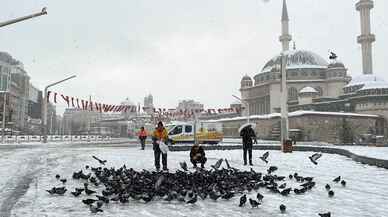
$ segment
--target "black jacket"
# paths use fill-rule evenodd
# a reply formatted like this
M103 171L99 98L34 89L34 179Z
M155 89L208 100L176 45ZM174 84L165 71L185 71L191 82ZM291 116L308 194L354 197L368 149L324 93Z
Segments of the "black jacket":
M253 141L256 143L257 143L257 140L256 135L254 131L251 127L245 127L245 128L241 130L240 135L242 138L243 146L244 148L248 147L252 147Z
M190 154L190 159L193 160L194 156L198 154L202 155L201 156L201 158L204 158L205 157L205 153L203 148L200 146L196 149L194 145L191 149Z

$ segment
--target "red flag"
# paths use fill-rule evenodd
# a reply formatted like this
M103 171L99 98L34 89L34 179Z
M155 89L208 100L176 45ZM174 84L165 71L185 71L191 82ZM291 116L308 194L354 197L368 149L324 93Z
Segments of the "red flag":
M48 91L47 94L46 98L47 96L47 103L49 103L49 102L51 91Z
M64 96L62 93L61 96L66 102L69 108L70 103L69 100L69 96ZM54 99L56 102L56 95L55 93Z

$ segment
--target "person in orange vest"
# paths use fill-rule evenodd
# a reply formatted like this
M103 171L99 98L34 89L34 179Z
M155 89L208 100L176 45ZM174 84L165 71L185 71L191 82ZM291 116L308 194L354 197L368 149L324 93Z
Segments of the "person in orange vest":
M144 127L141 127L139 133L138 132L138 137L140 141L141 145L141 149L144 150L145 148L145 144L147 136L147 133Z
M160 150L159 144L160 142L164 142L166 145L168 141L168 135L167 131L164 127L162 122L160 121L159 120L157 127L153 133L152 139L153 139L154 160L154 161L157 172L158 171L160 170L160 155L162 155L162 160L163 170L167 171L168 170L167 165L167 153L162 153L161 148Z

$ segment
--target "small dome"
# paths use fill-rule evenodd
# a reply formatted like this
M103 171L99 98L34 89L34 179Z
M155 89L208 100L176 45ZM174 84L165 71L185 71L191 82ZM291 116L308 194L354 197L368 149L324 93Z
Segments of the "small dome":
M130 98L126 98L125 101L124 101L120 104L130 106L135 106L135 104L130 100L128 99Z
M287 55L287 69L311 68L318 68L325 69L329 66L328 65L327 61L317 54L314 53L310 51L300 50L293 50L285 52L285 55ZM280 69L281 61L281 54L279 54L266 63L262 70L262 73L269 72L273 70L273 68L278 69Z
M336 61L332 61L328 66L330 68L345 68L345 66L341 61L335 60Z
M243 82L244 81L252 81L252 78L250 76L246 75L244 76L243 77L241 81Z
M315 88L307 86L308 87L305 87L299 91L300 94L307 93L314 93L318 94L318 92Z

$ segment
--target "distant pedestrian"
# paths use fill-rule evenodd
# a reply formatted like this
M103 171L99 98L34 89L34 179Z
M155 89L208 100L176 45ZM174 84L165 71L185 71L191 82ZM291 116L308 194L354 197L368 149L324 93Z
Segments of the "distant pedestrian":
M167 131L164 127L162 122L160 121L157 126L157 127L153 133L152 139L153 139L154 160L154 161L157 172L158 171L160 170L160 155L162 155L162 160L163 170L167 171L168 170L167 165L167 153L162 153L162 152L159 145L162 142L166 144L167 144L168 140L168 135Z
M144 150L145 148L145 144L147 136L147 132L144 127L141 127L139 132L138 135L139 140L141 144L141 149Z
M194 167L195 168L197 167L197 163L199 163L201 164L201 168L204 168L204 164L206 163L207 159L205 156L205 153L203 147L198 144L194 144L191 149L190 154L190 160Z
M256 135L254 131L251 126L252 125L246 125L240 132L240 136L242 137L243 149L243 155L244 165L247 165L247 153L248 151L249 159L249 165L253 166L252 159L252 153L253 143L254 141L256 145L257 144L257 140Z

